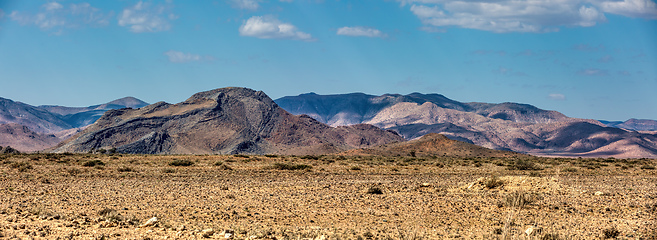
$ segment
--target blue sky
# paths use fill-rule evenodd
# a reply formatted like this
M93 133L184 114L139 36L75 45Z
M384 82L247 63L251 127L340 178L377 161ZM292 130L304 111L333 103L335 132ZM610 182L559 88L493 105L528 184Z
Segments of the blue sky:
M439 93L458 101L503 102L527 103L574 117L610 120L625 120L631 118L657 119L657 5L654 0L494 0L450 1L446 0L358 1L314 0L142 1L121 0L111 1L32 1L0 0L0 96L34 105L49 104L71 106L93 105L126 96L133 96L152 103L159 101L178 103L196 92L229 86L239 86L262 90L273 98L309 92L328 94L359 92L377 95L387 93Z

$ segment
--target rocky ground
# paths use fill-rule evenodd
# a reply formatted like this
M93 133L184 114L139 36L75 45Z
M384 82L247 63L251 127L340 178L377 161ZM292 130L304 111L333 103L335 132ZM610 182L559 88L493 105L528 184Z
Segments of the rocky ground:
M213 156L84 155L50 154L15 155L0 155L0 238L11 239L268 239L438 239L453 238L476 239L583 239L602 238L657 239L657 179L656 160L590 159L559 159L526 157L502 158L435 158L348 156Z

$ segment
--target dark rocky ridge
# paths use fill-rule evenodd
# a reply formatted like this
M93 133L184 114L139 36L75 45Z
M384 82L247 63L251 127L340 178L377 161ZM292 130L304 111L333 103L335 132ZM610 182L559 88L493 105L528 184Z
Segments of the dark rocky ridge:
M334 128L306 116L294 116L281 108L263 92L242 88L222 88L195 94L185 101L177 104L171 104L160 102L138 109L109 110L97 121L82 132L56 147L54 152L85 152L95 149L106 148L116 148L118 152L128 153L161 154L245 153L262 154L274 153L279 154L317 154L337 152L355 148L367 147L404 140L394 132L385 131L369 125L359 125Z

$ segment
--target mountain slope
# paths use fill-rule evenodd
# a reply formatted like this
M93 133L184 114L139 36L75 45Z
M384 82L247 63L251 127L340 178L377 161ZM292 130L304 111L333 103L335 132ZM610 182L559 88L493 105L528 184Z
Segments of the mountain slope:
M612 127L619 128L636 131L657 131L657 120L639 119L633 119L635 118L622 122L624 121L600 121L603 123L607 126Z
M15 149L22 152L29 152L45 149L55 145L61 141L58 137L52 134L46 134L34 132L30 128L14 123L7 124L0 124L0 146L10 146Z
M461 103L450 100L441 95L416 93L407 95L398 95L388 94L380 96L357 94L358 98L354 99L353 94L323 96L314 94L307 94L291 97L286 97L276 100L284 108L289 108L294 114L307 114L311 116L320 116L326 122L333 125L340 125L345 122L370 124L386 129L394 130L407 139L415 139L429 133L440 133L451 139L467 142L488 148L549 156L644 157L657 158L657 142L654 134L647 132L631 132L616 128L610 128L595 120L571 118L555 111L546 111L527 104L507 103L496 104L482 103ZM345 111L340 111L340 107L345 107Z
M149 104L133 97L127 97L119 99L103 104L95 105L87 107L70 107L46 105L39 106L38 108L60 115L60 118L70 125L76 128L89 125L93 123L103 115L106 111L114 109L131 108L140 108L148 105Z
M0 98L0 124L16 123L29 128L33 131L41 133L52 133L61 131L67 129L74 128L69 124L60 118L60 115L20 102L15 102L9 99Z
M305 114L332 126L337 126L368 122L381 111L400 103L414 103L418 105L429 103L441 108L450 109L465 112L470 112L487 117L518 122L542 123L549 122L569 121L571 119L555 111L546 111L527 104L507 103L498 104L482 103L463 103L449 99L439 94L428 94L414 93L406 95L388 94L377 96L358 93L331 95L320 95L313 93L284 97L274 100L277 104L294 115Z
M502 157L515 156L520 154L514 152L494 150L482 147L472 144L460 141L452 140L443 135L434 133L429 133L417 139L405 142L392 143L365 149L356 149L345 152L346 155L365 155L388 156L415 156L419 157L430 156L469 157Z
M177 104L171 104L160 102L138 109L109 110L97 121L82 132L57 147L54 152L86 152L93 149L106 148L116 148L118 152L129 153L167 154L240 153L253 153L316 154L336 152L356 148L366 147L404 140L398 134L367 125L361 125L333 128L306 116L295 116L282 109L264 93L244 88L222 88L195 94L185 101Z

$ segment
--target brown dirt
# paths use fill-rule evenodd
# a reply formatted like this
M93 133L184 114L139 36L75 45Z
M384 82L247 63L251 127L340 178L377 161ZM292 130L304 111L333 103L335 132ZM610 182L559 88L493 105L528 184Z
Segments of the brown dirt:
M0 238L41 239L203 239L203 230L212 228L214 233L205 232L207 237L224 239L227 234L237 239L440 239L448 238L481 239L538 239L555 235L562 239L583 239L600 238L616 229L620 238L645 239L657 236L654 231L657 206L657 170L653 170L657 160L528 158L538 170L530 171L511 170L517 160L502 158L427 158L360 156L213 156L79 155L44 154L40 155L0 155ZM170 166L176 159L178 163L192 162L193 166ZM153 225L139 227L154 217L159 221ZM104 165L89 166L93 160L100 160ZM531 227L535 229L530 237L524 232ZM383 194L372 194L378 189Z

